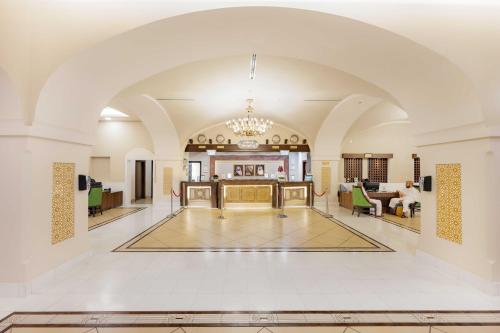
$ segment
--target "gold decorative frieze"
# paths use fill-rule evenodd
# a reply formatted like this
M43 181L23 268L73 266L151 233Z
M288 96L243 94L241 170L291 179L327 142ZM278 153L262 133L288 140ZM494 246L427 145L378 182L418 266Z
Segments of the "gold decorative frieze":
M73 237L75 233L74 222L74 202L75 180L75 163L53 163L52 171L53 175L52 206L51 240L53 245Z
M437 200L437 236L455 243L462 244L462 214L461 199L462 195L461 182L461 164L436 164Z

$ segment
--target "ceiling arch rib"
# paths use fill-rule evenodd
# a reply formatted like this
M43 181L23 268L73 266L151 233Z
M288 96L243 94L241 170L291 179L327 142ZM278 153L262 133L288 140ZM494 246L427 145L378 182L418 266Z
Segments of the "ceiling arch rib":
M155 156L157 159L176 160L180 159L182 155L177 131L168 114L158 102L149 96L145 95L135 95L124 98L119 101L115 101L111 104L119 109L126 111L136 116L141 120L151 136L153 143Z
M200 60L231 55L256 53L297 58L335 68L356 76L377 86L391 94L419 125L422 130L430 131L482 121L480 104L476 95L462 93L475 90L459 68L435 53L409 40L395 34L364 23L333 15L295 9L251 7L206 11L171 18L150 24L113 38L80 54L64 64L49 78L41 93L35 116L35 123L81 130L97 119L99 111L120 91L133 84L155 74L183 64ZM280 28L276 30L276 17L280 17Z

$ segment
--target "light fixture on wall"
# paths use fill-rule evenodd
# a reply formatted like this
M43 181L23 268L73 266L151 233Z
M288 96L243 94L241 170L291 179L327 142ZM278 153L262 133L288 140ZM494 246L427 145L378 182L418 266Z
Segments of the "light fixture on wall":
M247 116L243 118L233 119L226 122L226 126L237 136L242 137L242 138L238 143L238 147L241 149L256 149L259 145L255 137L264 135L268 130L272 128L274 122L261 118L259 119L250 115L254 112L254 108L252 106L253 99L247 99L248 106L246 107Z

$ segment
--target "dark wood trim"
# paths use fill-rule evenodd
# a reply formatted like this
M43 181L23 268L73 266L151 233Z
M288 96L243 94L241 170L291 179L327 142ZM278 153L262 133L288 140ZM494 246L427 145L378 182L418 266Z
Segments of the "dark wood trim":
M343 158L364 158L364 153L344 153L340 156Z
M208 150L215 150L218 152L278 152L281 150L288 150L292 152L310 152L310 148L308 144L276 144L278 145L270 144L260 144L257 149L240 149L237 144L187 144L185 148L185 152L205 152Z
M391 153L344 153L340 156L343 158L361 158L365 159L372 158L385 158L390 159L388 158L393 158L393 154ZM371 156L366 156L367 154Z

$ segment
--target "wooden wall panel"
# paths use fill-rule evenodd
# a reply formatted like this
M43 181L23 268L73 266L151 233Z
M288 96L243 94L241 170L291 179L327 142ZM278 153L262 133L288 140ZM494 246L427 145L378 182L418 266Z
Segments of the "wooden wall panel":
M75 163L59 163L55 162L53 166L52 212L51 231L51 243L56 244L73 237L75 233L74 219L75 171Z
M461 164L436 164L437 210L437 227L436 231L438 237L458 244L462 244L462 214L461 199L462 195L461 182Z

